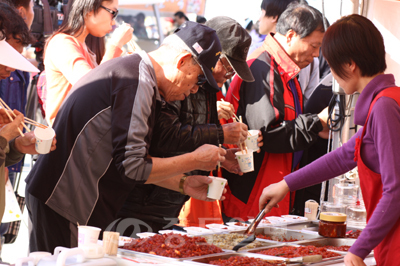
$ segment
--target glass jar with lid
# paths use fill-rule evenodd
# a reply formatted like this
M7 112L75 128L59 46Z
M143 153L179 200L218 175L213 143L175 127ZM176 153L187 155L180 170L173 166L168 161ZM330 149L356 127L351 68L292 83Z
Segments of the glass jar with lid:
M346 225L347 216L343 213L333 212L323 212L320 214L319 231L319 235L330 238L341 238L345 237L347 228Z
M359 201L356 202L358 203L350 205L347 209L346 212L348 218L346 223L350 226L360 226L365 227L366 225L366 216L367 216L365 207L363 203Z
M339 183L334 185L333 189L333 193L334 203L338 205L341 204L348 205L355 204L357 200L358 190L359 192L359 186L355 184L355 180L351 180L342 179Z

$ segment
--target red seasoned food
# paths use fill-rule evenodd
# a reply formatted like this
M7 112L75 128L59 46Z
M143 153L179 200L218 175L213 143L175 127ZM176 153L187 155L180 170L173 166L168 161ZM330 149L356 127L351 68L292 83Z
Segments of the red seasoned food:
M352 246L344 245L342 246L324 246L324 248L334 250L341 251L345 251L347 252L350 248Z
M237 223L234 223L234 225L239 226L248 226L249 224L239 222L235 222Z
M277 261L269 261L258 258L246 257L234 256L227 259L221 259L213 261L208 262L213 265L228 266L250 266L248 265L255 266L282 266L287 264Z
M269 240L283 242L290 242L299 241L298 239L292 238L288 239L284 237L273 236L269 236L261 234L257 234L256 237L257 238L259 238Z
M350 230L350 231L346 233L346 237L349 238L357 239L360 235L362 231L360 230L355 230L357 231Z
M322 247L308 246L295 247L285 246L287 247L274 248L268 249L257 253L267 255L278 256L288 258L292 258L305 256L312 255L322 255L323 258L329 258L333 257L340 256L339 254L329 251L327 251L327 249Z
M122 247L125 249L157 255L168 257L177 258L182 258L198 256L210 254L223 252L221 248L217 247L206 242L205 238L201 237L189 237L184 235L169 233L170 234L156 235L150 237L142 239L134 239L131 243L127 243Z

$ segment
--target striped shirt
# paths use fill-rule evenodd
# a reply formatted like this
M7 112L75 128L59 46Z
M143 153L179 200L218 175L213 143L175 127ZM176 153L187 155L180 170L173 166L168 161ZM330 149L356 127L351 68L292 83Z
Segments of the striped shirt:
M26 180L28 192L40 200L63 217L74 223L87 224L91 221L96 221L93 225L104 228L110 223L136 183L144 183L149 177L152 167L152 159L147 157L152 135L152 129L156 120L156 114L161 106L161 99L156 82L156 76L150 59L145 52L120 58L116 58L105 63L96 68L83 77L72 89L66 100L61 107L54 124L57 138L57 149L49 154L41 155Z

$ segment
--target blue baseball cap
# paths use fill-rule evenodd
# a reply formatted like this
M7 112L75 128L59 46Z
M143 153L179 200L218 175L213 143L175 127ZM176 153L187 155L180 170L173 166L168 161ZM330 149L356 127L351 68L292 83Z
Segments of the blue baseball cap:
M212 29L204 25L194 22L190 21L186 21L174 32L191 50L194 55L196 55L197 59L202 70L209 84L216 89L219 89L218 85L214 78L212 73L216 64L218 61L222 51L221 45L215 30Z

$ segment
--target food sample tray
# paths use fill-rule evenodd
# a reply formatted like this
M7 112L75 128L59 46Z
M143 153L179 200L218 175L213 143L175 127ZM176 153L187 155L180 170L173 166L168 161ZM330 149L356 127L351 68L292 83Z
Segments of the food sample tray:
M298 230L296 231L307 230L314 231L318 232L319 222L317 221L308 221L304 222L296 223L292 224L274 225L274 227L285 228L291 230Z
M173 234L169 234L157 235L142 239L135 239L130 243L126 243L125 246L118 249L120 254L125 255L136 255L149 256L153 258L161 258L170 261L179 261L188 258L203 255L215 254L225 252L224 250L215 246L208 244L203 237L190 237L185 235Z
M322 238L324 239L311 240L301 241L296 243L296 244L304 246L310 245L318 247L329 246L337 247L344 246L352 246L356 240L357 239L341 238ZM328 248L328 250L336 252L341 254L345 254L348 252L344 251L340 251Z
M218 259L224 260L228 259L232 257L243 257L258 258L266 260L277 261L281 261L284 259L279 257L262 255L251 253L229 253L227 254L221 254L207 255L195 258L190 259L185 261L185 263L190 263L188 262L198 265L211 265L209 264L211 261L220 260ZM286 265L284 262L279 264L277 265ZM293 264L289 264L292 265L302 265L297 263Z
M227 252L210 254L206 255L193 257L179 258L174 258L157 255L141 252L119 248L118 250L118 254L127 256L138 257L142 257L152 259L163 262L171 262L184 261L189 260L193 258L198 258L213 255L219 255L231 253L235 253L233 251Z
M257 248L248 250L245 252L251 253L255 253L258 255L259 255L268 256L266 255L257 253L259 252L270 249L274 248L289 247L300 247L300 245L296 244L287 244L286 242L286 244L278 246L274 246ZM341 260L345 257L344 256L343 252L338 252L330 250L329 251L337 254L337 256L329 258L324 258L321 263L325 262ZM281 256L277 256L279 259L279 257L283 258L287 258L288 257ZM272 255L267 255L270 256L274 256ZM314 254L311 255L315 255L315 252Z

